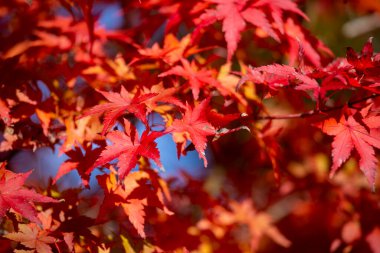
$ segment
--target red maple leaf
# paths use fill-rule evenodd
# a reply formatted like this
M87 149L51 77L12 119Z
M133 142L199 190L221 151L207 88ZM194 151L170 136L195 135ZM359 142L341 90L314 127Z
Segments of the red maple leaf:
M207 120L207 112L210 108L208 107L210 99L205 99L197 106L193 108L187 104L187 108L185 113L182 119L178 119L174 120L173 124L166 130L169 132L173 132L173 137L177 145L177 149L178 155L185 150L186 140L191 140L200 156L204 161L204 166L207 166L207 161L205 155L206 144L207 140L207 136L215 135L216 130Z
M119 167L118 175L122 179L135 167L140 156L152 159L159 167L163 167L160 161L160 153L154 140L165 134L164 132L160 132L145 130L142 134L140 139L135 137L136 131L135 127L126 120L124 120L124 125L125 133L116 130L109 132L106 136L114 145L108 146L101 152L100 156L92 167L86 172L88 173L96 167L103 165L117 158L118 158L117 166Z
M374 67L374 62L372 58L373 53L374 51L372 43L372 37L370 37L363 47L361 51L360 55L359 55L355 52L353 48L349 47L348 46L346 54L347 60L348 62L358 70L361 71L367 70L365 69Z
M288 17L284 23L284 34L283 32L284 39L281 40L288 42L284 53L288 54L289 60L289 65L295 65L297 61L300 57L300 52L304 56L304 60L307 60L307 63L313 65L311 66L319 67L323 66L328 59L330 57L334 56L331 50L321 41L315 37L305 28L297 21L294 18Z
M25 173L14 173L10 171L5 169L5 163L0 164L0 217L1 219L10 208L11 208L26 218L35 223L39 224L41 223L37 216L37 213L33 204L33 202L45 202L43 203L52 202L58 202L58 200L45 196L41 195L37 193L32 190L27 189L23 186L25 181L32 171Z
M93 107L81 116L80 118L86 117L90 115L96 114L105 113L104 126L102 133L103 136L115 123L118 118L125 113L128 112L133 114L145 124L147 123L146 118L146 106L144 103L149 99L157 95L158 94L152 93L144 94L142 95L137 92L132 99L127 91L122 85L120 93L99 91L110 103L103 104L97 105Z
M346 55L348 63L355 69L358 76L357 79L358 86L360 87L379 94L380 92L378 88L380 85L380 78L378 74L380 70L380 53L374 53L372 42L372 37L370 37L363 47L360 54L357 54L352 48L348 47Z
M293 67L285 65L275 64L253 68L249 68L247 75L243 76L238 85L248 80L258 84L262 84L267 85L270 91L276 91L281 88L293 85L298 90L308 91L307 90L313 91L313 97L318 98L320 90L320 86L316 80L303 73L299 70Z
M371 186L374 186L377 165L377 161L373 147L380 148L380 133L378 129L380 126L380 116L371 116L357 120L352 116L348 116L347 120L343 115L338 123L333 117L324 121L321 127L322 131L331 136L335 136L332 145L332 154L333 162L330 174L331 178L340 166L350 157L351 151L355 148L360 157L359 164L360 168L367 178Z
M19 242L26 247L31 249L35 249L35 252L40 252L53 253L52 248L48 245L57 242L57 239L53 237L48 235L49 233L48 231L41 229L41 227L33 223L29 224L19 224L19 232L15 232L4 235L8 239ZM28 250L23 252L29 252Z
M280 40L274 30L274 26L269 22L264 11L265 8L269 8L271 12L272 17L281 33L283 33L284 27L283 29L282 13L284 10L298 14L307 19L307 17L303 12L298 9L296 4L289 0L275 1L262 0L255 3L252 3L247 6L248 0L243 0L239 1L233 0L209 0L209 2L217 4L216 9L207 9L205 13L201 15L200 19L201 21L196 29L195 34L197 34L197 30L212 24L219 20L223 21L222 28L225 35L225 39L227 43L227 52L228 50L227 60L230 61L237 47L237 45L241 38L241 32L246 28L246 21L257 27L259 27L267 33L273 38L278 41Z
M204 69L200 70L196 70L195 62L190 63L185 59L181 59L183 67L178 65L167 71L160 74L159 77L164 77L169 75L173 75L180 76L187 80L192 90L193 96L196 101L199 96L200 89L207 84L212 85L217 85L217 81L212 77L212 72Z
M13 241L20 242L24 246L31 249L36 250L32 252L40 252L53 253L52 249L49 244L55 243L59 242L59 239L54 237L53 232L61 225L58 221L53 219L52 215L53 211L52 209L48 209L38 214L38 217L41 222L40 226L34 223L24 224L18 224L19 231L6 234L3 236ZM24 252L29 252L28 250ZM56 243L57 249L58 247Z
M147 237L144 230L145 216L144 206L148 205L146 199L130 199L128 198L130 194L135 188L140 187L136 180L142 179L141 175L147 174L145 172L139 171L138 172L132 173L125 177L123 181L128 181L128 191L117 182L115 174L111 173L110 175L102 175L97 177L100 186L104 189L105 193L105 197L104 199L98 215L98 221L103 221L110 209L113 209L117 206L121 206L124 212L128 217L129 220L137 231L140 236L144 238ZM127 179L132 178L132 181Z
M171 200L169 189L164 181L158 177L157 173L149 170L141 170L143 171L132 172L125 177L122 185L117 182L115 174L103 175L97 176L99 184L105 192L105 197L101 206L97 220L102 223L110 212L110 209L114 209L116 206L120 206L127 217L141 237L145 238L146 234L144 230L145 216L146 216L145 207L150 206L154 206L159 208L169 215L174 214L169 210L167 208L165 202ZM140 197L136 192L139 188L143 192ZM121 219L125 219L124 215Z

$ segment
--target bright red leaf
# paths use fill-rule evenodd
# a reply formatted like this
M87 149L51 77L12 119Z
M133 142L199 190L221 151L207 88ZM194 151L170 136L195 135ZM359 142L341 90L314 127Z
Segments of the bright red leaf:
M373 116L362 119L362 122L358 122L353 116L348 116L347 120L343 115L338 123L334 118L332 118L325 120L322 125L322 131L331 136L335 136L332 145L332 154L333 162L330 174L330 176L333 176L339 167L350 157L351 151L355 148L360 157L359 166L367 178L371 186L374 186L377 164L378 162L373 147L380 148L380 133L377 128L380 128L380 116Z
M298 8L296 4L289 0L275 1L267 1L265 0L251 3L246 0L239 1L233 0L209 0L209 2L217 4L216 9L207 9L205 13L200 16L201 21L197 28L199 29L212 24L219 20L222 20L223 31L225 35L225 39L227 43L227 60L230 61L234 53L241 38L241 32L243 32L246 26L246 21L257 27L261 28L277 41L280 40L278 36L274 31L275 26L282 34L284 30L283 26L283 16L282 18L283 11L287 11L295 13L302 16L303 18L307 19L306 15L301 11ZM270 9L272 17L276 25L270 23L264 11L265 8Z
M98 215L98 220L101 221L106 220L109 210L113 209L117 206L121 207L124 213L137 231L140 236L144 238L146 237L144 226L146 213L145 209L148 205L157 207L163 210L167 214L171 216L172 212L168 210L165 204L165 200L170 200L170 194L166 184L162 179L158 178L157 174L145 171L138 171L136 172L132 172L123 179L123 185L117 182L115 174L111 173L110 175L102 175L97 177L99 184L105 192L105 196ZM139 189L143 190L144 194L142 197L132 193Z
M205 99L198 105L193 108L189 105L188 105L185 113L182 119L178 119L174 120L173 124L166 130L169 132L173 132L173 136L177 145L177 150L178 154L184 151L186 142L186 140L191 140L200 156L204 161L204 166L207 166L207 161L205 155L205 151L207 144L207 136L215 135L216 131L214 127L208 122L207 116L207 112L209 103L209 99Z
M269 87L269 91L276 91L282 88L291 86L298 90L308 91L312 91L314 98L318 98L320 90L318 82L314 79L303 73L299 70L293 67L285 65L275 64L254 68L250 68L247 75L243 76L239 84L243 83L248 80L258 84L263 84Z
M146 118L146 106L144 103L149 99L157 95L153 93L143 94L136 93L132 99L130 94L122 85L120 93L99 91L110 103L103 104L97 105L93 107L80 117L86 117L90 115L105 113L104 126L102 133L103 136L115 123L118 118L122 115L128 112L133 114L145 124L147 123Z
M185 59L181 59L183 67L178 65L167 71L160 74L159 77L164 77L169 75L173 75L180 76L186 79L191 87L194 99L198 101L200 89L207 85L214 86L218 86L217 82L212 76L212 72L207 70L201 69L203 70L197 70L196 66L194 62L190 63Z
M32 171L25 173L14 173L10 171L5 169L5 163L0 164L0 217L1 219L10 208L11 208L26 218L33 222L40 224L33 202L42 202L46 203L51 202L53 203L58 201L52 198L39 194L32 190L27 189L23 186L25 181Z
M372 41L373 37L370 37L363 47L361 51L360 55L359 55L355 52L353 48L349 47L347 49L346 58L347 56L347 61L358 70L361 71L374 67L374 62L372 58L374 50L373 49Z
M125 177L137 164L138 160L141 156L151 159L160 167L162 167L160 160L160 154L157 145L154 141L165 133L146 130L142 133L141 138L135 138L136 131L134 126L130 124L127 120L124 120L124 124L125 132L117 131L119 130L109 132L106 136L114 145L107 146L101 153L100 156L92 167L86 172L88 173L96 167L106 164L117 158L118 159L117 166L119 167L118 174L121 179Z

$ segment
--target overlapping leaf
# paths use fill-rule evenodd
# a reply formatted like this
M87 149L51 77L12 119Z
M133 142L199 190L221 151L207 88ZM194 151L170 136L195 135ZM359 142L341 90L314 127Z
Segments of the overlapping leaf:
M316 80L301 72L297 69L293 67L285 65L275 64L264 66L254 68L250 68L247 75L246 75L241 79L240 84L248 80L253 82L257 84L263 84L269 87L269 91L276 91L282 88L291 86L298 90L312 91L314 98L318 98L320 90L320 86Z
M117 166L119 167L118 174L121 179L125 177L137 164L138 160L141 156L151 159L160 167L162 167L160 160L160 154L155 140L163 135L165 133L146 130L142 133L141 138L138 138L135 127L126 120L124 120L124 133L117 130L109 132L106 136L113 144L108 146L101 152L100 156L92 167L87 170L87 174L95 168L110 162L115 159L118 159Z
M167 71L160 74L159 77L164 77L169 75L173 75L180 76L188 80L189 86L190 86L195 100L198 100L200 91L203 87L207 85L212 86L217 86L219 85L216 80L212 76L212 72L207 70L201 69L203 70L197 70L194 62L190 63L185 59L181 59L182 66L175 66L171 69Z
M120 93L99 91L109 102L109 103L97 105L92 108L82 115L82 117L86 117L92 115L105 113L104 126L102 133L103 135L113 126L118 118L122 115L128 112L133 114L144 123L147 124L146 115L146 107L144 103L149 99L157 95L157 94L150 93L142 95L136 93L133 98L129 97L131 96L126 89L122 85Z
M205 151L207 144L207 136L215 135L216 131L214 127L208 122L207 117L207 110L209 102L209 99L205 99L198 105L193 108L189 104L182 119L178 119L174 120L173 124L166 130L169 132L173 132L174 139L177 144L177 148L178 156L185 150L186 141L191 140L196 150L199 154L199 157L204 160L204 166L207 166L207 161L205 155Z
M278 36L274 30L274 26L269 21L264 9L269 7L273 19L282 34L284 30L283 25L283 19L282 15L283 11L287 11L295 13L307 19L306 15L301 11L298 8L295 3L289 0L279 1L259 1L251 3L246 0L241 1L231 0L223 1L225 0L209 0L209 2L217 4L216 9L207 9L205 13L200 16L201 21L197 29L210 25L221 19L222 21L223 31L225 35L225 39L227 43L227 59L230 61L234 53L241 38L241 32L243 32L246 26L246 21L257 27L261 28L277 41L280 40Z
M76 168L81 177L84 185L88 186L90 174L87 171L91 168L95 161L99 156L101 152L101 147L96 148L92 148L92 144L86 143L83 148L83 152L80 147L76 147L73 149L65 153L69 158L68 160L61 164L55 177L53 180L53 184L57 182L61 177L67 174Z
M34 249L36 253L37 252L42 252L51 253L53 252L50 244L56 243L57 239L53 237L48 235L48 231L43 230L38 225L31 223L33 224L19 224L19 232L10 233L3 236L14 241L20 242L21 244L30 249Z
M9 209L11 208L23 216L31 221L39 224L40 222L37 216L37 211L36 211L33 203L36 202L53 203L59 201L49 197L45 196L37 193L33 190L28 189L24 187L24 183L27 178L32 172L32 171L25 173L14 173L10 171L5 169L5 162L0 165L0 218L4 216Z
M127 217L137 231L140 236L144 238L147 236L144 228L146 212L145 208L154 206L163 210L167 214L171 215L173 213L167 209L165 202L171 199L166 183L161 179L157 177L157 174L152 171L139 171L128 174L123 180L123 186L117 182L115 174L98 176L98 182L105 192L105 198L100 209L98 216L98 220L101 221L107 220L107 213L116 206L120 206ZM142 191L144 195L136 194L131 194L136 192L134 191Z
M333 176L335 173L350 156L353 149L355 148L360 157L359 164L361 170L362 170L371 186L374 186L377 165L378 161L375 155L374 147L380 149L380 136L379 132L380 124L380 116L373 116L362 118L361 121L356 120L353 116L349 116L346 118L342 116L338 123L333 117L324 121L322 125L322 131L329 135L334 136L334 140L332 144L332 152L333 164L332 164L330 176Z

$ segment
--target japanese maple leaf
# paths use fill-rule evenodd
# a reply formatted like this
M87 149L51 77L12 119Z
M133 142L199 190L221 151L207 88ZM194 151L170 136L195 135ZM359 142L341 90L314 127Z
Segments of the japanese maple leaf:
M88 143L84 145L84 154L80 147L76 147L73 149L65 153L70 158L61 164L55 177L53 180L54 185L60 178L76 168L81 177L82 181L85 186L89 186L88 185L90 174L88 173L88 169L91 168L95 161L99 156L101 152L101 148L96 148L92 149L92 145Z
M281 88L287 86L294 85L296 89L305 91L309 90L313 91L314 98L318 98L320 90L318 82L314 79L305 74L301 73L298 69L290 66L277 64L273 64L254 68L248 69L248 74L242 77L239 84L243 83L248 80L258 84L263 84L268 86L271 91L276 91Z
M207 144L207 136L215 135L216 131L214 127L207 121L207 113L209 109L209 99L205 99L197 106L193 108L187 104L187 108L185 113L182 119L175 119L173 123L167 130L169 132L173 132L173 138L177 144L177 148L178 154L184 151L186 142L186 140L191 140L200 157L204 160L204 166L207 167L207 160L205 156L205 151Z
M140 236L144 238L147 236L144 230L145 217L146 215L144 208L149 205L157 207L163 210L167 215L174 214L166 208L163 197L165 195L166 199L170 200L170 194L166 184L162 179L158 178L157 174L149 171L135 171L137 172L132 172L125 177L122 185L117 182L115 174L111 173L108 175L101 175L97 177L99 184L105 191L105 196L98 215L98 221L103 221L109 212L109 210L114 208L116 206L120 206ZM130 193L143 189L143 196ZM149 183L141 183L147 181Z
M53 237L48 235L48 231L41 229L41 227L34 223L28 224L19 224L19 232L9 233L3 236L11 240L19 242L26 247L31 249L35 249L36 252L53 253L52 248L48 245L54 243L58 240Z
M259 1L255 3L252 3L246 6L249 1L245 0L209 0L209 2L217 4L216 9L209 9L199 17L201 21L196 29L195 33L201 28L212 24L219 20L223 20L222 29L225 34L225 39L227 43L227 60L230 61L234 53L241 38L241 32L246 28L246 22L248 22L255 26L260 28L277 41L281 41L275 32L264 11L263 12L263 7L269 7L272 13L272 17L279 27L283 26L282 17L282 11L284 10L296 13L307 19L306 15L297 8L296 4L289 0L275 1Z
M186 49L190 43L190 35L185 36L179 41L176 36L172 34L167 34L164 39L164 45L162 49L159 47L158 43L153 44L152 48L143 48L138 50L139 54L148 58L161 60L171 65L172 65L178 61L184 56ZM144 58L138 58L132 62L144 59Z
M370 37L363 47L361 51L360 55L359 55L350 47L347 48L346 57L347 57L347 61L358 70L361 71L374 67L374 62L372 58L373 53L374 51L372 43L372 37Z
M94 114L105 113L104 125L103 129L102 134L103 135L113 126L118 118L125 113L128 112L133 114L145 124L146 124L146 105L144 104L148 99L153 97L157 95L157 94L150 93L141 95L137 92L133 98L130 98L130 96L126 89L122 85L120 93L99 91L110 103L103 104L97 105L93 107L81 116L80 118L86 117Z
M169 88L165 88L162 83L158 83L160 84L154 85L149 89L150 93L156 93L157 95L153 97L146 101L146 104L148 113L149 113L153 111L160 113L160 107L161 105L170 104L175 105L181 108L185 108L185 107L181 101L173 95L177 92L178 92L178 88L173 87Z
M245 28L246 24L241 14L243 8L247 1L247 0L238 1L232 0L223 1L221 0L214 0L213 3L217 3L217 6L215 10L207 10L206 13L202 14L200 18L201 20L199 27L204 27L212 24L219 20L223 20L223 31L225 34L225 39L227 43L227 47L228 53L227 57L228 61L230 61L234 52L237 48L237 45L241 38L240 34Z
M319 40L315 37L305 28L297 21L289 16L284 23L284 40L286 40L288 45L287 46L285 53L287 53L289 58L289 65L295 65L297 60L300 60L300 48L302 49L304 57L311 65L319 68L323 66L323 62L329 58L334 56L332 52L323 42Z
M380 92L378 88L380 85L380 79L379 75L380 67L380 53L374 53L372 42L372 38L369 38L363 47L360 54L358 54L351 48L347 48L347 52L346 55L348 63L352 65L358 75L358 86L362 88L367 89L371 91L379 94Z
M185 59L181 59L181 62L183 66L178 65L167 71L160 74L159 77L164 77L169 75L173 75L180 76L187 80L188 80L189 84L192 89L193 96L195 100L197 100L199 96L200 89L207 84L214 85L216 85L217 81L212 77L212 72L207 70L197 70L194 62L190 63Z
M343 115L338 123L334 118L332 118L325 120L322 125L322 131L331 136L335 136L332 145L332 154L333 162L330 174L330 176L333 176L339 167L350 157L351 151L355 148L360 157L359 166L367 178L371 186L374 186L377 165L377 161L373 147L380 148L380 133L378 129L380 126L380 116L372 116L361 119L359 122L352 116L348 116L347 120Z
M31 171L24 173L14 173L10 171L5 169L5 162L0 167L0 217L1 219L10 208L11 208L26 218L35 223L40 224L33 202L45 202L43 203L52 202L58 202L58 201L49 197L41 195L31 190L24 188L23 185L28 176L33 172Z
M145 230L144 232L145 214L144 208L147 204L147 199L132 199L128 198L132 191L140 186L136 181L137 180L142 179L142 177L137 176L144 172L137 171L139 172L131 173L124 178L131 184L126 185L127 190L123 187L117 182L115 174L111 173L110 175L102 175L97 177L99 184L105 191L105 197L104 199L98 215L98 221L102 222L105 218L110 209L112 209L116 206L121 206L124 212L127 216L129 220L137 231L140 236L144 238L146 237ZM128 180L128 178L132 178L132 180Z
M146 236L144 229L145 215L144 206L147 205L146 200L132 199L127 203L122 203L121 205L124 211L128 216L129 219L138 232L138 233L141 237L145 238Z
M135 127L126 120L124 120L125 133L118 130L109 132L106 136L114 145L108 146L101 152L100 156L92 167L87 172L87 173L91 171L96 167L103 165L117 158L118 158L117 166L119 167L118 175L122 179L135 167L140 156L152 159L159 167L163 167L160 161L160 154L157 145L154 141L157 138L162 136L165 132L158 132L146 130L142 133L140 140L135 137L136 131Z

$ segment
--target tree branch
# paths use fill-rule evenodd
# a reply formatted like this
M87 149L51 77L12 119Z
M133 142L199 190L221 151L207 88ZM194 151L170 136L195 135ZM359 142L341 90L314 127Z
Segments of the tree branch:
M310 117L316 115L320 113L325 113L333 111L340 109L344 107L344 105L340 105L340 106L333 107L325 109L315 109L305 112L293 114L279 115L258 116L256 120L277 120L290 119L305 118ZM349 101L347 105L350 107L356 104L360 103L369 99L375 98L380 96L380 94L372 94L372 95L350 102Z

